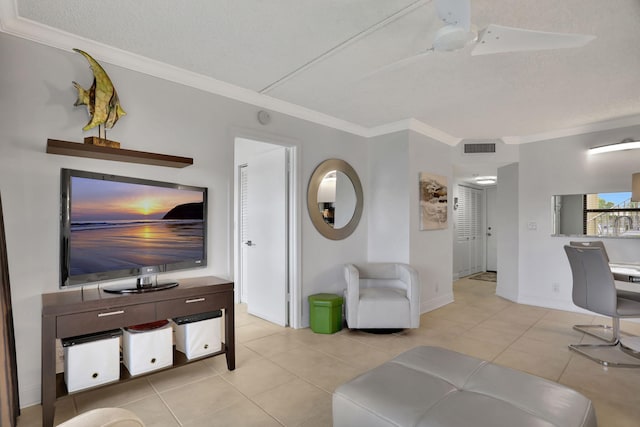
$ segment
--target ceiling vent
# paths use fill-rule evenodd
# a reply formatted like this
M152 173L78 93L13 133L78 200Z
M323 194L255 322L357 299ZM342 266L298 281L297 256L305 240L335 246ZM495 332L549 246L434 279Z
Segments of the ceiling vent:
M490 153L496 153L496 143L464 143L464 154Z

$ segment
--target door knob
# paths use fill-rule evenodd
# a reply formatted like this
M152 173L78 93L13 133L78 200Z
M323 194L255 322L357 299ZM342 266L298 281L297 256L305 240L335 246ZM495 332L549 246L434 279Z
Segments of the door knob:
M248 247L254 246L253 242L250 240L249 240L245 242L245 245L250 246Z

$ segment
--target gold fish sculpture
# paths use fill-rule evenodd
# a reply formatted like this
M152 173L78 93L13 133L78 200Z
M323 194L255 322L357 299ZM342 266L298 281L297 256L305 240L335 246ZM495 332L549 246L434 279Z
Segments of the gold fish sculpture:
M104 124L105 128L112 128L120 117L126 114L120 105L117 93L110 79L104 69L87 53L79 49L72 49L84 56L87 60L93 73L94 77L93 83L89 90L85 90L75 81L72 83L78 92L78 97L73 106L86 105L91 118L88 124L83 127L83 132Z

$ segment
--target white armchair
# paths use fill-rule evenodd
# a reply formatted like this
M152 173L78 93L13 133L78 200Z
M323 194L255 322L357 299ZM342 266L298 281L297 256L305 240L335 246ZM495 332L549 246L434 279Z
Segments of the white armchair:
M418 328L420 321L420 284L417 271L407 264L395 263L370 263L368 264L346 264L344 269L347 287L345 292L346 320L349 328L364 329L385 329Z

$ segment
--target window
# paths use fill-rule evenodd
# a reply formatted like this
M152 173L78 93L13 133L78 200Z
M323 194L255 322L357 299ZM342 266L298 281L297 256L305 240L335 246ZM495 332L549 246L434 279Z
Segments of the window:
M615 236L636 233L640 233L640 208L638 202L631 202L631 192L619 192L615 193L608 193L586 194L583 197L583 233L587 235L611 235Z

